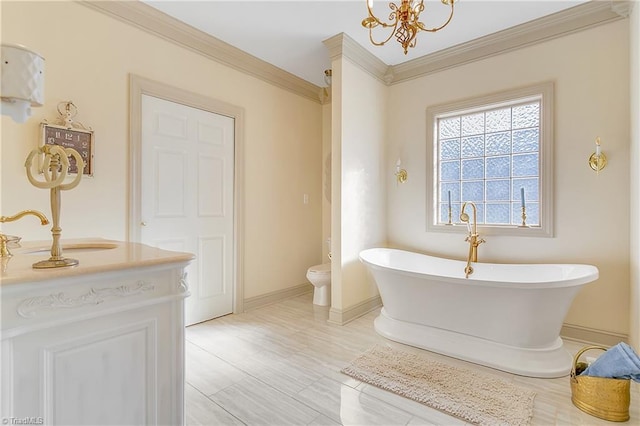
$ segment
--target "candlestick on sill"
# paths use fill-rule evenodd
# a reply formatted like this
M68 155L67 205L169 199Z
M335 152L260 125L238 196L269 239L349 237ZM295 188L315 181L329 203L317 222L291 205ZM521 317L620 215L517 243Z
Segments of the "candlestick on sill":
M448 221L447 225L452 225L452 213L451 196L451 192L452 191L448 190Z
M526 224L526 217L527 219L526 212L526 208L524 205L521 208L522 213L521 215L522 221L521 225L518 226L520 227L528 227L530 226Z

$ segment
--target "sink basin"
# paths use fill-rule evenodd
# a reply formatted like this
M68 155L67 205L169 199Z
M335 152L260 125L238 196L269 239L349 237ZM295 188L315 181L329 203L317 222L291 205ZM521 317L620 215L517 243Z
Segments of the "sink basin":
M119 244L111 243L103 243L97 242L95 243L85 243L63 244L62 247L62 255L69 254L78 253L93 252L107 250L116 248ZM22 252L19 254L36 255L48 255L51 251L51 247L43 248L34 249Z

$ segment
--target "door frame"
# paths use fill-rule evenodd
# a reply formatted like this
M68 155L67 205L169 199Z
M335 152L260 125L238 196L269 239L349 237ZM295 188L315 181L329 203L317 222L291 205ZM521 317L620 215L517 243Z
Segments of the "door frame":
M233 237L232 235L234 272L232 285L233 291L233 314L243 313L244 291L243 271L244 199L244 109L215 99L142 77L131 73L129 79L130 92L129 107L130 130L129 157L129 178L128 235L127 240L131 242L141 242L141 233L138 225L141 220L141 163L142 141L142 95L147 95L220 115L226 116L234 119L234 191Z

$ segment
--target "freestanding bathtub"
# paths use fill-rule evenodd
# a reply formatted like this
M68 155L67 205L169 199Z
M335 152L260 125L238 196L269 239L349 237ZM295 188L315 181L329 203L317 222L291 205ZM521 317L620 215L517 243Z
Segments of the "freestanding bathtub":
M379 290L384 307L374 323L377 333L391 340L520 375L547 378L566 376L570 372L572 360L559 335L564 318L575 296L582 286L598 278L598 270L595 266L575 264L506 264L473 263L474 271L466 280L464 272L466 262L441 258L396 249L374 248L361 251L360 259L370 270Z

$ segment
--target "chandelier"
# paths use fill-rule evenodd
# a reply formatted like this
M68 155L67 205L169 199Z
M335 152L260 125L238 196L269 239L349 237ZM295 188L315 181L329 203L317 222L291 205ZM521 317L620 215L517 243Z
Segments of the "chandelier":
M400 7L394 3L389 3L390 12L388 22L383 22L373 14L373 0L367 0L367 7L369 16L362 21L362 26L369 29L369 37L371 42L377 46L382 46L394 36L403 47L406 56L409 47L414 48L417 42L416 37L419 31L435 32L440 30L447 26L453 17L454 7L454 0L441 0L442 3L450 7L450 12L447 20L440 27L428 28L419 20L421 12L425 9L424 0L401 0ZM373 28L378 27L387 28L391 28L390 34L384 41L378 42L374 41L373 36Z

